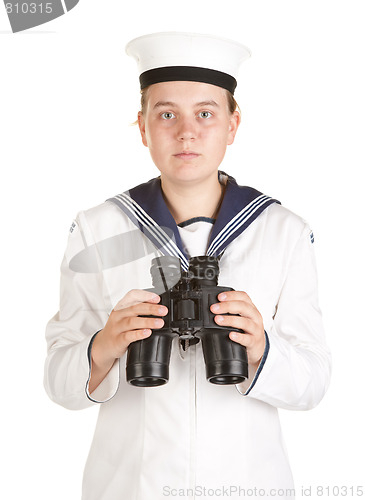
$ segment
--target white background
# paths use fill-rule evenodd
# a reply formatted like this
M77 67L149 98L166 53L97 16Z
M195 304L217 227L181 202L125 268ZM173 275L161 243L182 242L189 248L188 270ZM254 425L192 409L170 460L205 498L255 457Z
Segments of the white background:
M320 405L309 412L281 412L283 429L300 499L303 486L312 498L334 497L333 486L364 486L364 320L364 245L363 198L365 87L364 57L365 41L363 1L296 0L165 1L159 0L134 2L82 0L71 12L54 21L24 33L12 34L5 10L0 4L0 40L1 68L0 93L1 218L1 437L2 477L0 493L5 499L72 500L80 499L81 479L97 415L97 408L72 413L47 399L42 383L45 352L44 330L46 322L58 309L59 268L71 222L78 211L99 204L107 198L158 174L139 138L138 129L129 125L135 120L139 102L136 64L124 54L124 46L131 38L151 32L172 30L211 33L239 40L251 48L253 57L243 64L236 96L242 110L243 122L234 145L230 147L222 167L238 180L280 200L283 204L309 221L314 231L320 283L320 295L329 344L333 354L333 375L330 389ZM321 497L316 489L317 485L331 487Z

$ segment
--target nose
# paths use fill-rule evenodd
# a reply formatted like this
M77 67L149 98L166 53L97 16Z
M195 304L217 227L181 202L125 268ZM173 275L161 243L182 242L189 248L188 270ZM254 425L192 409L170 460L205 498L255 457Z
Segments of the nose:
M188 141L195 140L197 136L197 127L194 118L185 117L181 117L179 121L179 126L177 132L177 136L179 141Z

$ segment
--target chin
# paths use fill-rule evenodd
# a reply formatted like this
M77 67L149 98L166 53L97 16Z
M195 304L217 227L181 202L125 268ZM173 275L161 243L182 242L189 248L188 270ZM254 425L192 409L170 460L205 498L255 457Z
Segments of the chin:
M183 183L190 183L206 181L214 175L215 176L217 175L218 167L214 170L210 169L208 170L198 165L186 162L178 167L173 167L163 173L161 171L161 178L164 178L170 182Z

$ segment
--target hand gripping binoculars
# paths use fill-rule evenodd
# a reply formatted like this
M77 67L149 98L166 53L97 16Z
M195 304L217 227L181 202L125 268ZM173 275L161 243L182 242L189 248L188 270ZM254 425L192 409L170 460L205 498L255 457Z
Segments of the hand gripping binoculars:
M218 258L207 256L194 257L190 259L188 271L182 271L179 258L169 256L162 256L153 259L150 268L153 288L148 290L161 295L160 303L168 308L168 312L164 319L165 325L160 329L153 330L148 338L130 343L128 348L126 368L127 381L134 386L143 387L151 387L166 384L169 379L169 365L173 338L178 335L182 342L188 340L190 345L201 341L206 370L206 377L209 382L219 385L237 384L248 378L248 366L246 348L228 338L230 331L243 332L236 328L219 326L214 320L214 314L209 310L212 304L219 302L217 297L219 293L234 290L228 287L217 286L219 270Z

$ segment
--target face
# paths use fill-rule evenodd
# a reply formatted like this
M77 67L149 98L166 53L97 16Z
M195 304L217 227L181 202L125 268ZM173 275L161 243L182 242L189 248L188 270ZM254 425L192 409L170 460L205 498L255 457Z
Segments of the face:
M224 157L227 146L233 143L240 120L239 112L229 113L226 90L213 85L197 82L162 82L151 86L147 92L147 104L144 114L139 113L138 121L143 143L149 148L152 159L159 170L163 181L181 184L202 181L209 178L217 177L217 170Z

